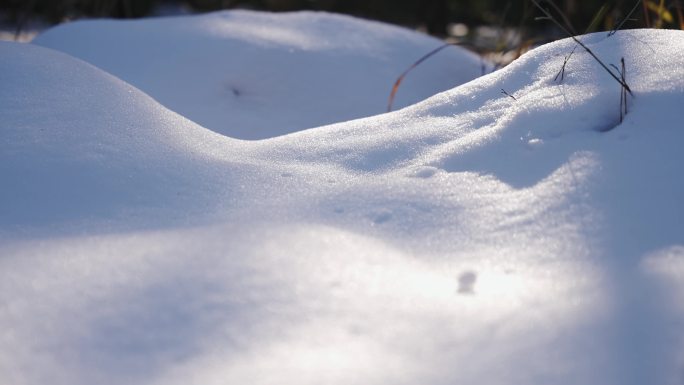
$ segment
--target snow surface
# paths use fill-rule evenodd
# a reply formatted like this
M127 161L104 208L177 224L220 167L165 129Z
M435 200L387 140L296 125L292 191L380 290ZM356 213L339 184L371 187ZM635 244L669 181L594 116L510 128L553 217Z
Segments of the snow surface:
M33 43L63 51L87 61L119 77L147 93L169 108L216 132L240 139L261 139L337 122L384 113L392 86L400 74L422 56L444 43L437 39L394 26L326 13L304 12L274 14L248 11L229 11L201 15L139 20L81 21L58 26L38 36ZM482 60L462 49L450 48L435 56L408 77L398 93L394 107L403 107L481 76L486 67Z
M506 68L399 111L257 141L242 141L211 131L170 110L126 82L65 53L31 44L0 43L0 329L0 379L9 384L613 384L681 384L684 380L684 181L682 177L684 102L684 31L639 30L583 36L583 41L609 64L625 58L628 82L634 93L624 123L618 124L620 86L585 52L575 51L561 85L552 79L575 44L569 39L536 48ZM267 117L277 123L281 112L276 109ZM233 14L249 21L255 14Z

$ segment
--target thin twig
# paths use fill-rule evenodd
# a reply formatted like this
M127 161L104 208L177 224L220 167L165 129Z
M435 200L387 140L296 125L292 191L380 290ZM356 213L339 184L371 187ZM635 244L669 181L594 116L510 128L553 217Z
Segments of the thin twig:
M621 87L620 101L619 118L619 122L622 123L624 117L627 113L627 93L624 87ZM613 64L610 65L617 70L620 74L622 81L626 83L626 70L624 58L623 56L621 59L621 70Z
M559 22L545 9L541 6L537 0L532 0L536 7L542 11L545 15L547 19L551 21L559 27L564 32L578 44L598 62L609 74L631 94L632 94L631 90L628 85L624 82L610 70L596 54L576 37L566 28Z
M567 30L568 30L573 33L571 34L576 36L577 32L576 31L562 10L551 0L546 0L547 4L551 5L554 9L560 16L563 20L566 25ZM538 7L540 6L536 4L536 1L533 1Z
M620 30L625 22L630 19L631 15L635 12L642 0L637 0L637 1L634 6L631 10L623 19L620 23L618 23L616 27L608 33L608 36L612 36L614 34L619 30Z
M622 79L622 83L627 83L627 69L625 66L625 60L624 55L621 59L620 57L620 63L622 63L622 71L620 72L620 76ZM623 98L625 102L624 107L624 114L627 115L627 92L623 87L622 92L622 98Z
M504 95L508 96L514 100L518 100L515 97L507 92L502 88L501 90Z
M565 57L564 62L561 68L561 69L554 78L554 81L558 81L557 80L560 75L560 81L561 83L564 79L564 75L566 66L570 58L571 58L575 51L578 46L579 45L575 45L570 53Z

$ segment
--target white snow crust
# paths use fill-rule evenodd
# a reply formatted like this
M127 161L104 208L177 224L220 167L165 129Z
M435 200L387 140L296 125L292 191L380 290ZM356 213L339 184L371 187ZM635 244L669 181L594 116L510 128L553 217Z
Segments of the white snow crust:
M0 376L8 384L431 384L681 384L684 376L684 182L681 169L684 162L684 31L634 30L580 37L606 63L626 62L627 81L633 92L624 121L619 123L620 86L585 52L578 49L568 63L563 83L552 80L575 43L570 38L539 47L505 68L392 113L318 127L264 140L244 141L159 102L162 98L108 67L97 67L67 54L33 44L0 43ZM196 33L218 33L214 19L235 18L245 26L240 50L264 51L271 32L263 27L248 28L256 17L278 20L280 16L238 12L188 18L187 34L174 33L179 21L145 20L129 24L138 46L152 47L163 38L150 32L169 22L171 42L187 48L197 41L194 56L210 55ZM296 51L328 31L330 15L305 14L282 16L294 31L301 21L303 36L275 35L296 40ZM363 70L367 53L384 49L371 41L333 53ZM343 18L395 42L409 37L404 30ZM288 120L281 108L244 108L275 127ZM306 78L309 69L286 62L266 62L255 72L286 69ZM40 44L69 47L69 41L57 42L61 27L39 39ZM314 91L289 89L313 103L329 104ZM326 37L335 48L349 43L348 33L330 34ZM177 66L176 78L194 79L185 66ZM113 22L91 21L93 30L110 28ZM330 54L315 50L303 54L306 60ZM365 94L363 86L355 86L349 99ZM133 77L137 63L124 72ZM86 59L98 66L99 55ZM105 33L86 35L98 41Z

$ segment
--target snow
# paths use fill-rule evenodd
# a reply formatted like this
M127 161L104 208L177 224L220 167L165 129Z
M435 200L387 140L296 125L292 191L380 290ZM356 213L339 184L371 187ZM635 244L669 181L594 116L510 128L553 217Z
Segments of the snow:
M0 243L0 377L10 384L456 384L681 384L684 371L684 203L684 181L681 176L684 110L684 32L640 30L582 36L582 40L608 64L626 60L627 80L634 94L624 121L619 125L620 86L586 53L578 49L569 62L562 85L552 79L575 44L568 39L541 46L505 68L395 112L348 121L317 127L291 126L279 137L283 111L264 104L241 108L276 127L263 132L270 139L246 141L235 131L202 125L132 79L137 65L117 74L116 56L73 57L66 28L115 28L113 22L93 21L50 30L37 43L65 49L65 53L34 44L0 43ZM336 48L348 43L348 36L323 33L351 23L386 36L391 47L410 32L369 22L321 14L275 15L234 12L182 18L142 20L128 25L139 46L154 47L161 35L145 35L161 22L186 27L188 35L169 33L179 46L195 42L196 56L212 55L193 33L216 27L216 19L231 17L246 25L262 16L289 30L318 31ZM306 59L357 61L355 72L375 61L365 53L385 49L379 41L343 50L300 52ZM255 72L290 71L316 79L307 68L271 61L248 61ZM245 43L234 50L280 51L284 44L260 45L269 36L246 29ZM329 105L325 87L297 90L313 104ZM370 81L357 84L352 95L385 95ZM175 78L200 76L178 66ZM81 38L106 39L108 32L91 32ZM136 60L154 60L155 50Z
M392 84L403 71L422 56L442 44L439 40L401 28L334 14L306 12L274 14L245 11L233 11L202 15L126 21L87 21L65 24L52 29L34 39L34 43L66 52L100 67L144 91L169 108L216 132L243 139L261 139L336 122L385 113ZM398 93L395 107L403 107L478 77L487 66L476 56L458 48L451 48L444 51L412 73Z

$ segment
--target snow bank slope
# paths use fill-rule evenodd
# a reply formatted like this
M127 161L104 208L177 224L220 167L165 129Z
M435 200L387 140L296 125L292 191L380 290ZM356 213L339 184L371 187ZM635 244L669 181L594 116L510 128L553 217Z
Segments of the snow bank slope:
M2 84L2 120L0 163L4 188L0 189L0 225L14 227L55 225L88 219L111 219L128 211L157 209L165 212L180 211L185 218L188 207L205 205L206 193L193 190L193 185L203 179L221 179L220 184L230 185L229 166L225 161L218 172L194 148L200 146L204 148L213 141L221 144L223 151L236 154L231 140L200 127L168 110L135 88L95 67L60 52L25 44L3 43L0 76ZM131 224L131 217L126 217L127 224Z
M563 85L552 80L574 43L566 40L540 47L505 69L395 113L323 127L252 143L227 139L180 118L129 86L75 59L38 47L2 44L2 78L0 162L3 212L19 207L59 211L67 197L73 203L57 229L19 209L2 222L3 239L0 250L0 377L14 384L220 384L228 382L258 384L513 384L679 384L684 363L684 310L681 305L684 234L684 183L681 176L684 106L684 33L669 31L623 31L607 39L602 33L583 38L609 64L625 57L628 81L634 92L625 121L618 126L619 86L585 53L577 51L569 63ZM32 195L60 184L33 175L33 169L71 183L63 198L53 200L48 192ZM98 204L79 204L71 195L92 193ZM111 181L117 194L100 195L100 184ZM42 154L57 154L58 163L44 160Z
M436 39L393 26L326 13L308 13L271 14L245 11L230 11L202 15L154 19L141 21L81 21L56 27L39 36L33 43L64 51L87 61L131 83L173 110L210 129L236 138L261 139L304 129L385 112L391 87L398 76L416 60L442 43ZM460 48L449 48L413 72L398 94L395 108L409 105L481 75L481 61ZM280 119L271 119L275 113Z

